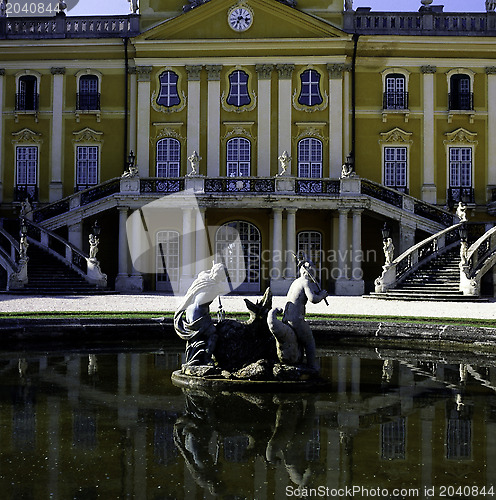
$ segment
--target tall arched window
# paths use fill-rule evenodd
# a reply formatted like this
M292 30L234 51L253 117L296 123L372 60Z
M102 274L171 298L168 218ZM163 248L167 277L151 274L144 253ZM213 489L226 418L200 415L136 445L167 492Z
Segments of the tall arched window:
M97 75L84 75L79 78L79 85L77 97L77 110L100 110L100 95L98 88L99 81Z
M323 148L322 143L319 139L311 138L305 138L298 142L298 177L315 178L322 178L322 152Z
M156 177L179 177L180 173L180 156L181 152L180 143L177 139L171 138L164 138L157 141L156 162Z
M177 290L179 279L179 234L177 231L165 230L157 232L156 239L157 246L156 263L156 286L157 290L168 291L172 291L175 285Z
M231 139L227 143L227 176L231 177L244 176L250 176L251 154L251 145L249 140L241 137L236 137Z
M38 81L35 75L24 75L19 77L18 84L18 91L16 95L16 110L21 111L34 111L38 110L39 104Z
M408 106L408 94L406 88L406 79L404 75L397 73L391 73L386 76L385 83L385 89L383 103L383 109L406 109Z
M216 253L223 261L227 268L230 282L239 292L258 292L260 289L260 269L261 239L260 232L256 226L248 222L242 221L233 221L223 225L217 230L215 239L216 245Z
M449 108L451 110L473 110L473 94L471 91L471 80L469 76L461 73L457 73L452 75L450 79Z

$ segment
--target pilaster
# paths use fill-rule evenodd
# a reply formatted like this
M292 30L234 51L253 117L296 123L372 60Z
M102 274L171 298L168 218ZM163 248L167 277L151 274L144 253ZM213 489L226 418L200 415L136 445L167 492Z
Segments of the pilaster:
M180 293L184 295L193 281L193 244L194 246L193 238L192 211L193 211L191 207L182 208L182 242L181 255L182 259L180 281Z
M363 295L364 289L363 271L361 266L362 258L361 222L362 209L352 209L352 260L353 258L352 267L352 289L350 289L350 295Z
M286 267L285 278L291 283L297 276L296 264L294 256L296 253L297 248L296 235L296 216L297 208L289 208L285 210L287 215L286 226L286 250L285 254L286 258Z
M150 167L149 163L150 149L150 84L152 67L150 66L136 66L137 76L137 84L138 88L137 93L137 129L136 150L136 164L138 168L139 175L143 177L149 176Z
M349 209L340 208L339 211L338 258L338 275L335 286L336 295L347 295L349 281L348 274L349 267L348 264L348 219Z
M270 176L271 160L271 113L267 111L271 109L271 79L274 66L270 64L260 64L255 66L258 76L258 126L257 149L257 176L266 177Z
M200 77L202 66L186 66L186 70L188 73L188 94L187 117L187 151L188 155L195 151L200 153Z
M3 189L4 167L4 121L3 117L4 101L4 83L5 69L0 68L0 204L3 200Z
M129 130L128 142L130 151L136 152L137 128L136 130L137 118L137 74L136 67L130 67L128 72L129 74Z
M494 138L496 137L496 67L486 67L487 80L488 124L487 137ZM487 157L487 184L491 186L496 186L496 139L487 141L488 146Z
M283 274L282 270L283 260L283 251L282 244L283 240L282 217L283 208L272 208L272 259L270 273L270 285L273 295L284 295L287 291L287 285L283 280Z
M52 102L53 106L52 111L51 151L50 160L51 174L49 190L49 201L52 202L62 198L63 194L62 174L63 156L62 140L63 136L63 110L64 88L64 82L65 68L61 67L51 67L51 74L53 75L52 96Z
M291 156L292 146L291 142L292 108L291 98L292 80L292 74L295 66L291 64L282 64L276 66L279 74L278 111L278 152L280 155L283 151L287 151Z
M436 70L436 66L422 66L421 71L423 74L423 176L422 199L429 203L435 204L437 200L437 192L435 182L435 167L434 162L435 156L434 133L434 110L435 82L434 77Z
M329 125L330 129L329 152L330 166L329 177L335 179L340 179L343 160L343 73L345 69L345 64L328 64L327 67L329 74L329 93L330 97L329 108Z
M208 87L207 91L208 109L208 113L207 120L208 124L207 133L207 175L211 177L216 177L220 175L219 166L220 168L220 78L220 74L222 69L222 65L207 65L206 69L208 73ZM195 150L200 151L199 148Z

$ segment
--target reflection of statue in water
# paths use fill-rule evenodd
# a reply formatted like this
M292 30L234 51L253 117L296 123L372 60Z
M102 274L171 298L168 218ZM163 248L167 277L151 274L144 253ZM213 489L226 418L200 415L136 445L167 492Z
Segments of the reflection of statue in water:
M177 309L174 318L174 327L180 338L187 341L185 366L211 365L213 363L212 356L217 337L215 326L210 316L209 307L216 297L226 292L226 272L223 264L218 263L213 265L210 271L200 273L188 290L181 305Z
M385 266L391 266L392 263L394 259L394 246L392 238L389 237L384 240L383 245L383 249L385 257Z
M315 280L316 270L315 266L310 261L303 261L298 263L300 276L292 283L287 294L287 300L284 312L279 308L273 308L270 312L267 319L270 330L276 338L278 356L281 363L297 364L302 362L304 350L306 356L306 364L313 369L318 370L315 353L315 341L311 330L305 319L306 306L307 302L318 303L327 297L327 291L320 290ZM277 319L277 315L283 313L282 322Z

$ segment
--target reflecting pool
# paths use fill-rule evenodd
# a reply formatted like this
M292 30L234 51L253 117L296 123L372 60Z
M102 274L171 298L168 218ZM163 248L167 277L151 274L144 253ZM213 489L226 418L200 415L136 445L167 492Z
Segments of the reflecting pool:
M106 350L53 353L22 352L0 352L0 489L2 499L193 499L208 498L241 499L278 499L309 496L335 498L491 498L496 495L496 364L492 358L464 353L435 353L395 350L330 348L319 350L321 374L332 382L332 391L318 394L241 394L185 392L171 385L171 373L181 365L182 345L141 352Z

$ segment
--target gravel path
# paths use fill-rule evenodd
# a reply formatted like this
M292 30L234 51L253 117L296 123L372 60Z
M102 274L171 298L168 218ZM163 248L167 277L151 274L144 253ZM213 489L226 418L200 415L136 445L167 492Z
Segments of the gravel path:
M95 311L122 312L146 312L157 313L175 310L182 297L177 297L151 293L149 294L121 294L78 296L34 296L0 295L0 312L25 312L70 311L78 312ZM307 313L363 315L386 316L411 316L423 318L455 317L457 318L496 319L496 302L492 301L488 303L392 301L359 297L329 296L329 307L323 302L319 304L308 304ZM226 312L247 312L242 296L229 296L222 298L222 305ZM274 297L273 302L275 306L283 307L285 297ZM212 313L217 310L218 304L216 300L211 307ZM247 297L254 302L258 297Z

